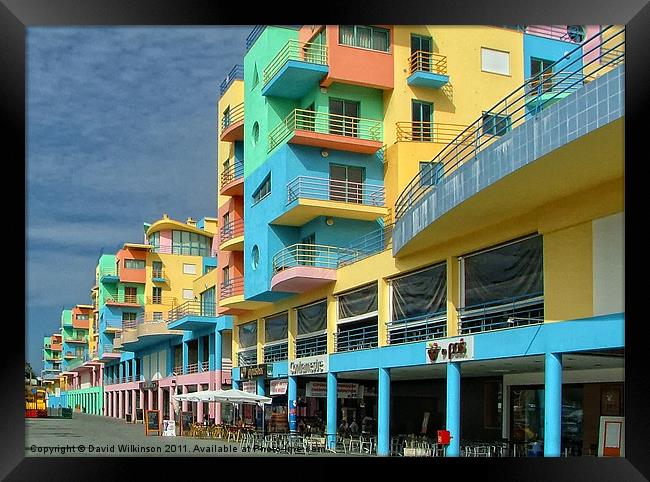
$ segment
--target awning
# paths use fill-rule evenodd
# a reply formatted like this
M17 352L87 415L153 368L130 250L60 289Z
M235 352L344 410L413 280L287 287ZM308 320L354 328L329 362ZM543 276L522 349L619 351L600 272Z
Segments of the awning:
M225 402L240 403L259 404L259 405L272 403L272 399L269 397L248 393L241 390L233 389L228 390L208 390L178 395L174 395L175 399L180 401L199 402Z

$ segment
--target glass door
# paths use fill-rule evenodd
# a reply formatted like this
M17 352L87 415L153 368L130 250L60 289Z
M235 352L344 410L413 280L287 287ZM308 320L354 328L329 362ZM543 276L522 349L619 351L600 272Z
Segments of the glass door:
M312 103L304 110L303 114L299 120L297 128L302 130L315 131L315 105L316 104Z
M433 104L420 101L412 100L412 140L416 141L433 142L432 127Z
M316 255L315 240L315 232L305 237L300 240L301 247L297 254L297 266L314 266L315 262Z
M540 82L543 82L541 93L550 91L553 85L553 79L549 79L553 74L552 68L545 72L544 71L552 65L553 61L537 58L531 58L531 76L534 80L531 84L531 88L536 89ZM541 78L537 79L535 77L542 73Z
M330 199L336 201L358 203L363 203L363 185L365 174L363 167L337 165L330 165Z
M337 99L330 99L329 104L330 121L329 122L329 130L330 134L350 136L355 137L359 137L358 126L360 110L360 102Z
M430 72L432 65L431 53L432 51L432 38L418 35L411 35L411 72L418 71L423 71Z

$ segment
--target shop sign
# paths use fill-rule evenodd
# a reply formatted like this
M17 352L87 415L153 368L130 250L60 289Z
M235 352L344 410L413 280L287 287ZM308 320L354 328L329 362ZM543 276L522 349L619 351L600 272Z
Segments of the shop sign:
M279 395L284 395L287 393L288 383L288 379L279 379L275 380L271 380L270 385L270 396Z
M147 390L157 390L158 388L158 382L156 381L143 381L145 382L140 382L140 389Z
M354 383L337 383L337 398L348 398L346 399L355 398L359 398L359 385ZM327 398L327 382L308 382L306 385L306 397Z
M163 420L163 429L162 436L176 436L176 430L175 421L173 420Z
M307 375L327 373L328 371L328 355L320 355L302 358L294 361L289 362L289 375L293 376L300 375Z
M254 381L244 381L242 384L242 390L247 393L255 394L257 393L257 389L256 382Z
M267 364L259 364L261 365L246 366L240 367L240 379L249 379L262 376L262 377L267 375Z
M427 343L426 352L426 363L430 364L439 363L445 363L451 361L465 361L474 359L474 336L465 336L463 337L458 337L442 340L438 340Z

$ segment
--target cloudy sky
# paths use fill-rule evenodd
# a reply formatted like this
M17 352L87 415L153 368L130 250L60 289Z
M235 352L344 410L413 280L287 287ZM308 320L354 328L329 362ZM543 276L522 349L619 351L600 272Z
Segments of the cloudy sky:
M42 337L58 330L61 310L79 303L91 303L90 290L94 281L94 269L102 248L113 253L121 242L143 242L143 222L153 222L166 212L173 218L184 221L188 217L216 216L216 105L221 81L235 64L244 62L245 40L253 26L234 27L138 28L28 28L27 41L27 287L26 358L39 373L42 366Z

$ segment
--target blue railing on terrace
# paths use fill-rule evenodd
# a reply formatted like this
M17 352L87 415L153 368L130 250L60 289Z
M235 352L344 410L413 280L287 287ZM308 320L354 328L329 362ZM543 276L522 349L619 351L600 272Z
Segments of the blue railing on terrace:
M220 86L220 95L223 95L230 85L236 80L244 80L244 67L240 64L236 64L227 75L222 82Z
M267 26L265 25L256 25L248 36L247 35L246 42L246 50L249 50L250 48L259 37L263 31Z
M244 350L238 352L238 366L248 366L257 364L257 347L252 349Z
M387 322L389 344L397 344L428 340L436 338L445 337L447 332L446 328L447 322L446 310L415 317Z
M385 206L385 190L384 186L333 179L304 176L299 176L288 183L287 188L288 193L287 200L287 205L300 198L320 200L329 200L354 204L358 204L381 207Z
M187 316L214 317L216 316L216 303L212 302L204 302L191 300L183 303L177 307L169 311L166 318L169 323L173 322Z
M306 336L296 339L296 358L306 357L319 355L327 353L327 333L321 333L321 334L310 336Z
M544 319L544 299L543 292L538 292L525 295L468 306L458 309L458 325L460 334L466 334L543 323Z
M280 343L268 344L264 346L264 363L269 363L277 361L288 360L288 342L285 341Z
M298 243L287 247L279 251L273 258L273 275L285 269L302 266L304 267L327 268L334 269L338 268L340 256L353 254L346 248L322 245Z
M392 246L392 237L394 224L392 223L369 233L351 242L347 247L347 251L342 254L339 258L339 267L345 266L391 248Z
M568 52L561 58L517 88L459 134L431 161L431 168L440 173L441 179L438 183L422 183L419 172L409 183L396 201L395 219L398 221L424 197L445 182L445 178L455 171L458 167L476 157L478 153L512 129L520 126L534 117L535 113L557 101L620 64L624 62L625 28L617 32L609 26Z
M100 279L107 276L116 277L120 275L116 266L112 267L101 267L99 270L99 275Z
M374 322L366 326L344 330L340 325L335 335L335 346L337 352L343 352L370 348L374 348L378 346L378 327L376 322Z

